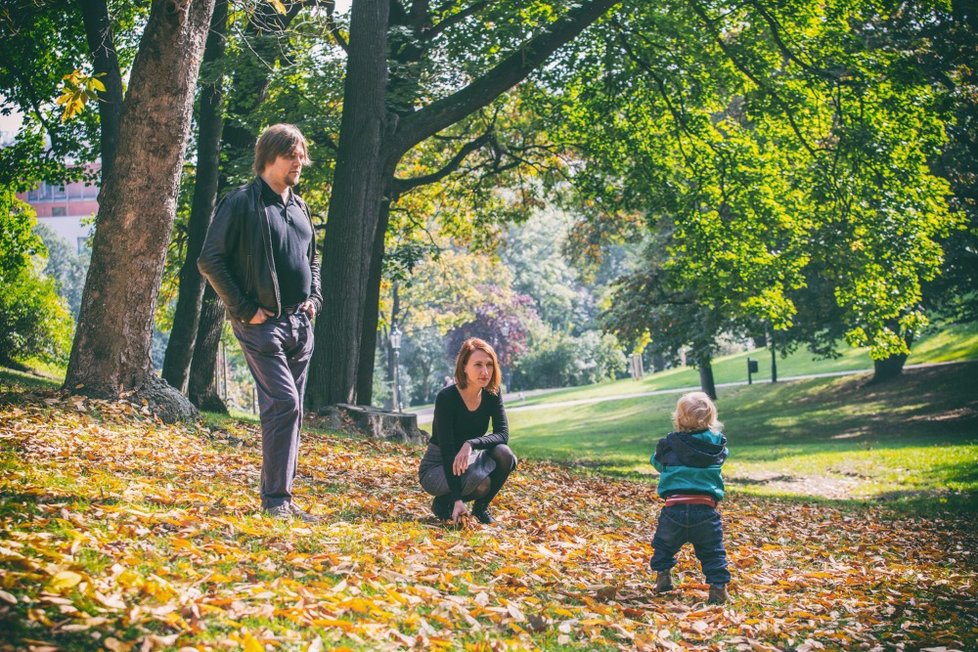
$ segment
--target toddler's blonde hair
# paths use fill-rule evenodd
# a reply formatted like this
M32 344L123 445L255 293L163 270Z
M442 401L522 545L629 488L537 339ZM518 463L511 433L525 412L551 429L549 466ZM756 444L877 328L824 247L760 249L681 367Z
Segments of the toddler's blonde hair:
M685 394L678 400L676 408L672 415L674 428L681 432L697 432L709 429L718 433L722 431L723 425L718 419L717 407L706 393L698 391Z

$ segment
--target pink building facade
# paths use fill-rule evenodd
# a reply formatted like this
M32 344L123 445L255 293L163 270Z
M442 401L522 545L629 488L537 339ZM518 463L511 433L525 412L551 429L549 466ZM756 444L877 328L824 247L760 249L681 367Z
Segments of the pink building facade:
M98 210L97 196L99 188L94 182L77 181L65 184L43 182L33 190L18 194L19 198L32 206L36 213L38 223L49 228L79 252L89 246L89 238L94 230L94 217ZM97 171L100 166L92 166L92 172Z

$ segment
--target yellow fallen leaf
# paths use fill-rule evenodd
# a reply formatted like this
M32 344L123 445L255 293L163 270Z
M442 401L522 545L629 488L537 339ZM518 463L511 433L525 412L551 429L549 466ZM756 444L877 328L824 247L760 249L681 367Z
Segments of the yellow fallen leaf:
M242 640L243 649L247 652L265 652L264 646L254 637L249 633L245 633Z
M52 577L47 586L48 590L55 592L60 592L64 590L78 585L83 579L82 575L72 571L63 570L59 572Z

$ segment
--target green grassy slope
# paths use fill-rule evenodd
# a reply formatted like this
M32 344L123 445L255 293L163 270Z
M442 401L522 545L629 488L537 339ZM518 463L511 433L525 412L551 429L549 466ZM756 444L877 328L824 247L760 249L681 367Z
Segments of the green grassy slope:
M697 369L684 367L648 375L640 381L630 380L610 381L583 387L567 388L527 398L523 401L510 402L514 405L531 405L556 401L583 399L624 394L635 394L658 390L699 386L699 377ZM915 344L907 365L961 360L978 359L978 324L948 327L925 337ZM866 348L842 348L840 358L817 360L806 350L799 350L784 358L778 357L777 363L779 379L802 375L871 369L873 365ZM753 375L753 381L760 383L769 382L771 377L771 356L767 349L718 357L713 364L715 380L718 384L747 381L747 358L759 360L759 372Z
M720 394L718 405L732 454L724 470L734 491L768 494L811 495L835 499L885 499L911 503L952 500L963 508L978 510L978 362L909 370L890 384L868 385L868 374L726 388ZM668 432L676 394L522 411L510 410L512 445L521 456L557 460L619 474L655 477L648 460L658 438Z

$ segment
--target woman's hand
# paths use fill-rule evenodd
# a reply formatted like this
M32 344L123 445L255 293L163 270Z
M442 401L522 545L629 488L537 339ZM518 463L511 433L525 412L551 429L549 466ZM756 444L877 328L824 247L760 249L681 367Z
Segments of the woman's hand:
M468 515L464 502L460 500L456 500L454 504L452 515L451 519L454 524L457 524L462 516Z
M469 463L469 457L472 449L469 443L465 442L460 449L453 462L452 468L455 475L460 476L467 470Z

